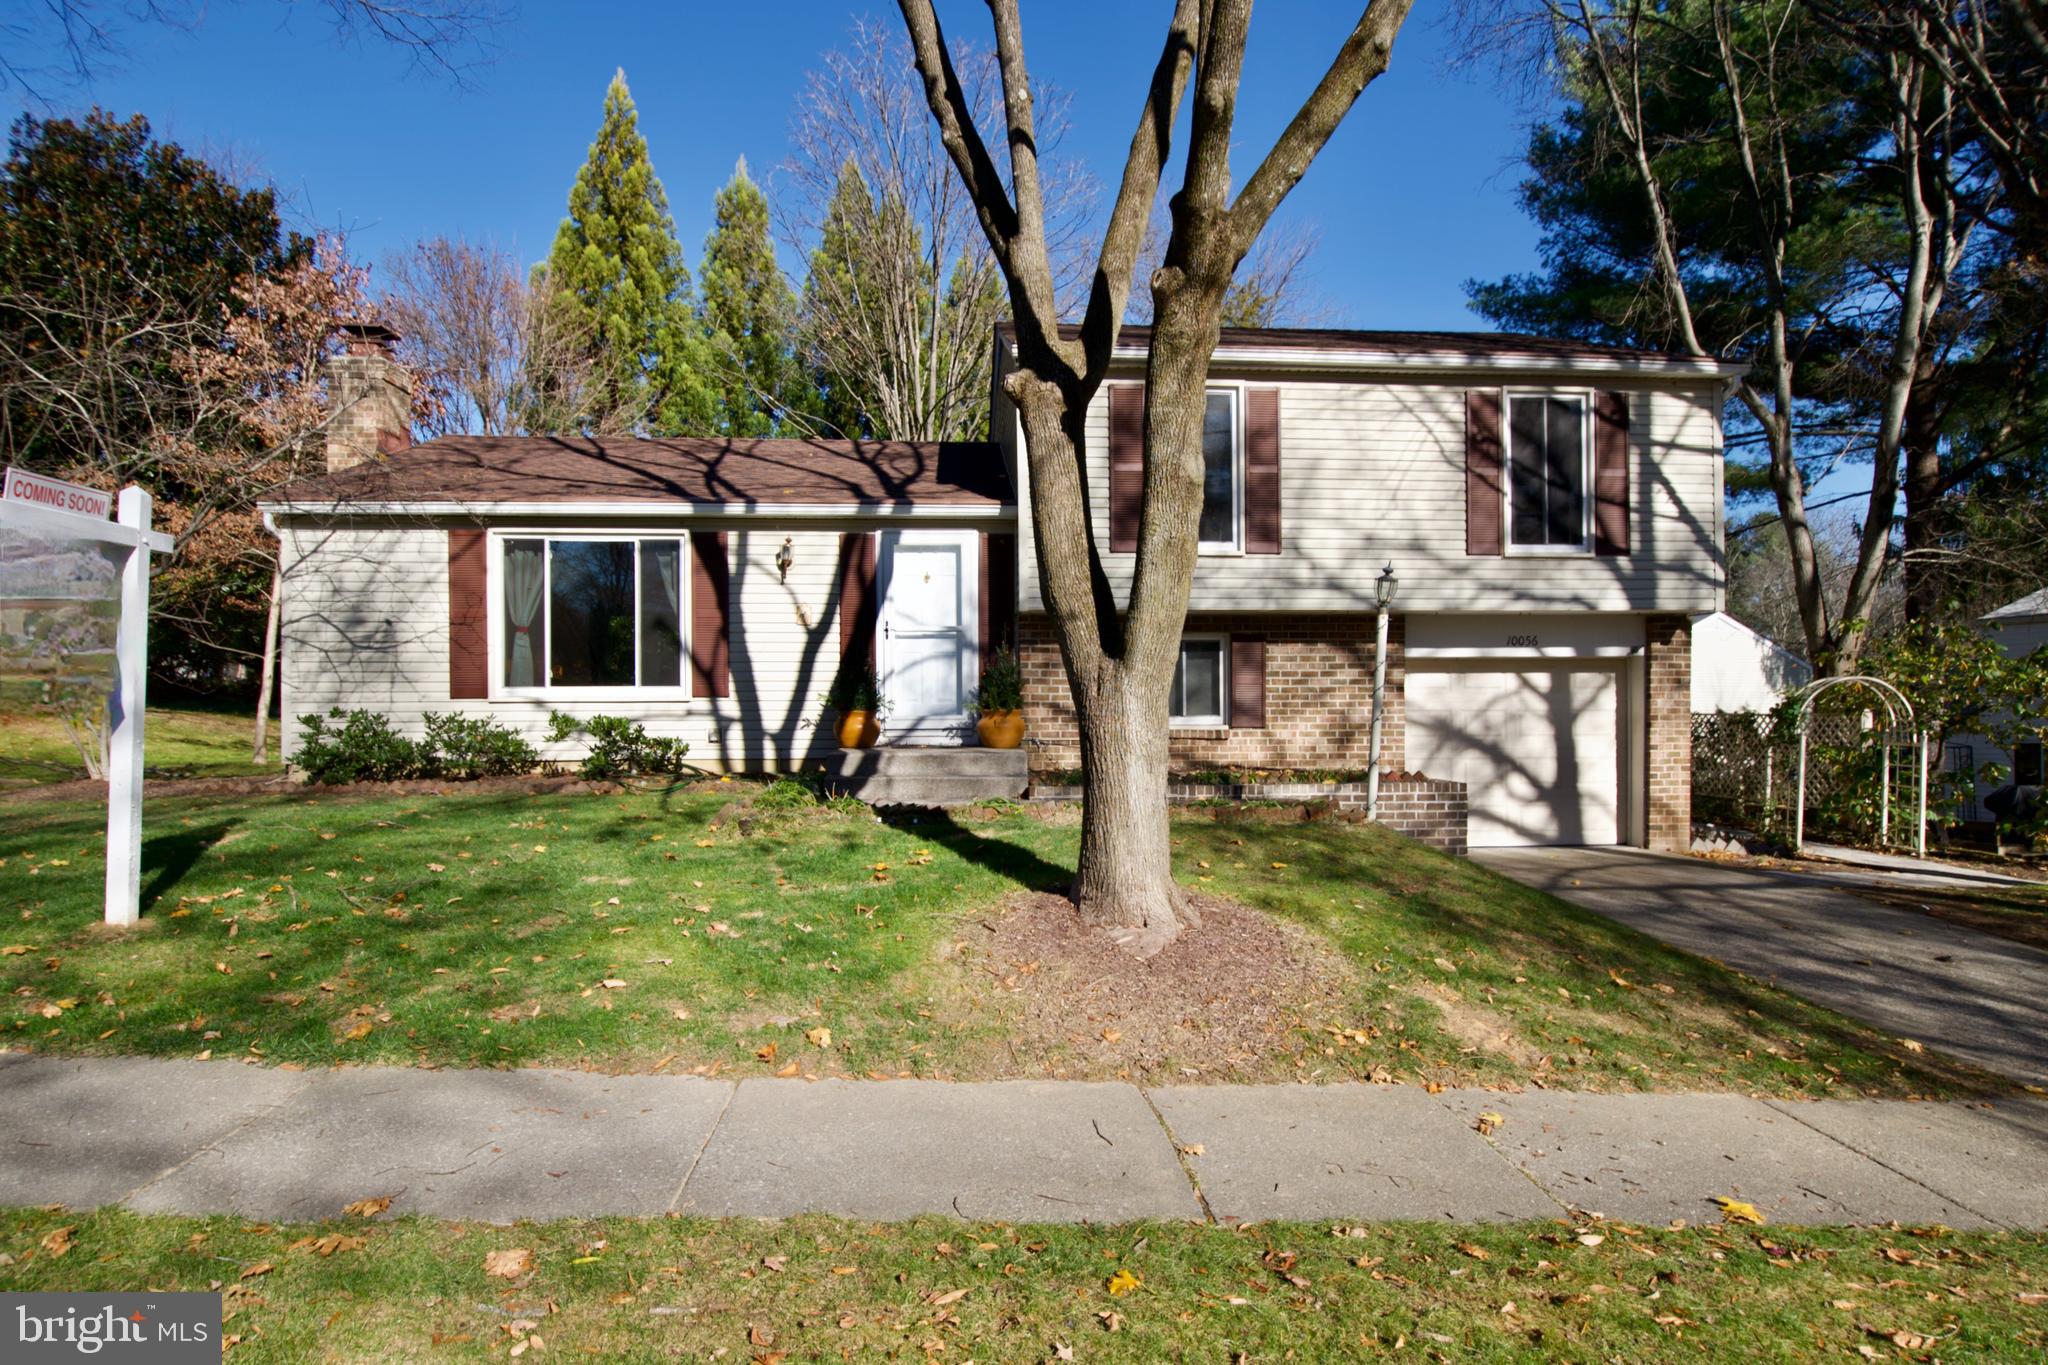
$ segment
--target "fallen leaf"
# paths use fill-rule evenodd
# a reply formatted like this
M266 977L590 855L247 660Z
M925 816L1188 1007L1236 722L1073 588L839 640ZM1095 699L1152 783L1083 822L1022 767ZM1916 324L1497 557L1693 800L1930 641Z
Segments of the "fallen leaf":
M1106 1027L1099 1032L1103 1041L1113 1044L1121 1040L1122 1035L1120 1031L1114 1028Z
M832 1044L832 1034L829 1027L820 1026L807 1030L804 1035L807 1041L821 1049L829 1049Z
M1499 1112L1485 1111L1477 1115L1473 1127L1483 1136L1488 1136L1504 1125L1505 1119Z
M487 1274L494 1277L512 1279L526 1273L533 1267L533 1253L531 1249L515 1248L487 1252L485 1259L485 1269Z
M1924 1045L1917 1041L1909 1039L1900 1039L1901 1045L1910 1052L1917 1054L1924 1053Z
M965 1298L971 1291L971 1287L948 1291L927 1296L925 1302L929 1305L935 1307L943 1307L957 1302Z
M755 1055L757 1059L765 1063L773 1063L777 1055L779 1048L778 1044L774 1042L769 1042L756 1050Z
M344 1037L347 1041L360 1041L368 1036L373 1030L373 1025L370 1020L364 1019L355 1024L345 1032Z
M24 955L34 950L34 945L11 944L0 948L0 955Z
M62 1257L72 1248L72 1235L76 1230L76 1225L67 1225L52 1230L41 1239L41 1247L52 1257Z
M1602 1244L1605 1239L1603 1235L1591 1233L1581 1233L1576 1238L1578 1244L1589 1247L1596 1247Z
M761 1264L767 1269L773 1272L779 1273L785 1269L789 1258L785 1255L775 1255L762 1258Z
M1205 1149L1203 1144L1185 1144L1178 1147L1179 1153L1184 1156L1194 1157L1205 1155Z
M1482 1247L1470 1242L1455 1243L1457 1250L1471 1258L1483 1261L1490 1260L1490 1253Z
M1763 1225L1766 1221L1757 1208L1751 1203L1724 1196L1713 1196L1710 1201L1721 1209L1725 1222L1738 1222Z
M274 1264L267 1262L260 1262L242 1270L238 1278L242 1280L246 1280L266 1275L274 1269Z
M373 1218L387 1210L392 1202L392 1196L359 1199L342 1208L343 1215L353 1215L365 1218Z
M1112 1296L1120 1297L1130 1294L1143 1284L1142 1277L1128 1268L1120 1268L1106 1283L1106 1288Z

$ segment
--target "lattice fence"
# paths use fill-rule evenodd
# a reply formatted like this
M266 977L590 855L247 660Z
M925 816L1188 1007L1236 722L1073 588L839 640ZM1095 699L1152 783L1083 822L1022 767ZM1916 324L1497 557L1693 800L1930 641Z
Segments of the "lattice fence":
M1693 804L1698 818L1790 834L1797 797L1799 750L1797 731L1792 720L1754 712L1695 713L1692 718ZM1878 827L1881 786L1879 771L1884 732L1864 730L1859 713L1821 713L1811 719L1806 791L1808 831L1874 836ZM1910 828L1914 776L1910 749L1894 750L1892 829Z

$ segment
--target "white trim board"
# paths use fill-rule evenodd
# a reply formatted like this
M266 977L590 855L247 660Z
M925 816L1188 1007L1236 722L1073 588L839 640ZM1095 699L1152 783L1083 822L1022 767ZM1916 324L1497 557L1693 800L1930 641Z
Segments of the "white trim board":
M775 504L666 502L657 500L590 502L567 500L540 502L433 500L407 501L368 501L328 500L303 502L265 501L257 505L264 513L287 517L326 514L365 516L527 516L621 518L726 517L742 518L831 519L884 518L888 519L1013 520L1018 512L1015 504Z

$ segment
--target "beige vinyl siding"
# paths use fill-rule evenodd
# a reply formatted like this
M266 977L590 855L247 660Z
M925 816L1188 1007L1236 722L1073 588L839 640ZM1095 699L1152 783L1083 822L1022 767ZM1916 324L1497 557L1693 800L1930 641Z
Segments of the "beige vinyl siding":
M557 703L523 697L451 702L448 689L448 590L446 529L435 525L317 527L286 522L282 529L286 578L282 626L282 701L288 752L298 735L297 717L337 705L381 711L406 733L418 734L425 712L457 710L514 725L550 757L575 758L578 745L543 745L549 710L622 715L642 721L650 733L688 740L692 759L710 768L789 768L836 746L816 728L817 702L838 664L836 569L840 533L856 523L744 528L730 519L669 526L623 525L588 528L595 534L678 534L714 527L731 533L730 697L636 701L629 690L607 700ZM785 584L773 563L785 536L791 536L794 564ZM493 684L501 678L502 662L492 659ZM552 521L547 534L575 534Z
M1717 381L1654 382L1605 376L1575 380L1491 375L1469 381L1237 376L1218 370L1213 380L1280 387L1283 551L1279 556L1203 556L1195 570L1191 611L1371 609L1376 572L1391 558L1401 581L1399 606L1416 611L1713 611L1720 607L1723 575L1720 541L1721 461ZM1464 395L1469 386L1558 389L1611 389L1629 393L1631 410L1631 553L1625 557L1467 557L1465 547ZM1094 528L1111 582L1120 597L1127 595L1133 555L1108 553L1107 394L1100 393L1086 425ZM1030 537L1021 545L1023 610L1043 610ZM1019 479L1020 525L1029 526L1029 488ZM1005 403L996 418L1014 432L1014 416Z

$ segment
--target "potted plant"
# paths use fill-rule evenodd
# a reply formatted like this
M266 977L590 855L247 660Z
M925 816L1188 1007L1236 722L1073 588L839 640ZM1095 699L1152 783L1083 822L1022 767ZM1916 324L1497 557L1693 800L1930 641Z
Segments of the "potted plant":
M1015 749L1021 745L1025 730L1022 708L1022 682L1021 669L1015 655L1006 649L996 653L984 669L974 706L977 717L977 732L982 746L997 749Z
M888 702L882 693L876 673L871 666L847 664L840 670L823 699L824 706L837 715L837 733L841 747L849 749L865 749L873 746L881 736L881 721L888 711Z

